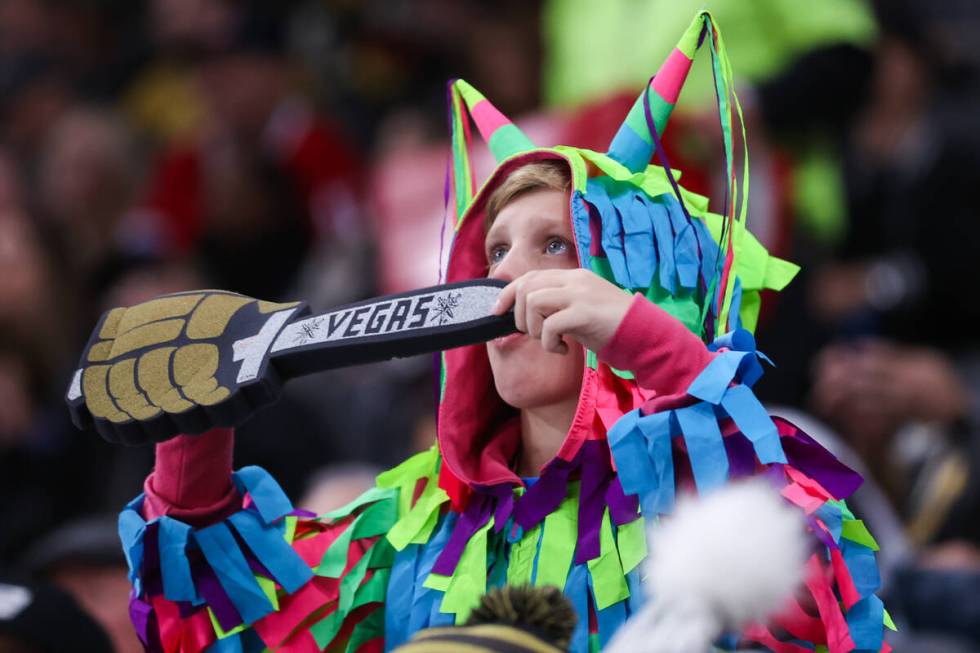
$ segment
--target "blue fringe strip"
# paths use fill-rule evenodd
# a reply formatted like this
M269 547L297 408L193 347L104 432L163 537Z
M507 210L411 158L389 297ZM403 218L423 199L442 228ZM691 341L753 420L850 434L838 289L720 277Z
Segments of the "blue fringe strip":
M703 221L689 218L675 196L665 193L652 198L632 184L603 176L588 180L583 200L592 207L599 220L600 247L608 262L614 281L623 288L645 291L655 284L674 297L692 297L700 306L704 306L705 296L711 291L710 307L716 304L724 290L718 282L720 250ZM591 250L592 233L587 224L575 229L584 261ZM740 328L738 317L741 301L741 285L736 277L732 304L730 326ZM575 216L577 226L588 217L584 210Z
M431 572L435 562L453 531L458 515L451 512L441 518L441 523L437 524L432 536L426 544L411 544L395 554L385 601L385 651L390 650L405 643L417 631L427 627L454 625L455 619L453 614L439 612L443 592L425 587L424 582Z
M254 506L240 510L221 522L197 530L167 515L148 522L142 518L143 494L126 505L119 518L119 534L129 568L129 577L138 596L144 595L143 572L145 537L148 527L155 524L164 596L167 600L189 602L196 606L204 604L192 573L189 555L192 551L199 551L245 623L253 623L273 611L274 607L257 583L248 561L249 557L259 562L285 591L294 593L313 577L313 572L284 538L285 518L294 508L280 487L266 471L258 467L246 467L233 474L233 480L239 491L250 495ZM229 637L221 641L216 651L241 650L240 637Z
M740 330L721 336L710 346L712 350L729 349L718 355L692 383L686 392L701 401L687 407L645 415L638 409L624 415L609 432L608 439L624 491L640 497L643 515L670 514L674 504L674 488L672 438L683 436L698 492L705 493L722 485L728 478L729 462L718 420L730 417L750 442L760 463L787 463L776 426L750 388L762 374L754 339L748 331Z

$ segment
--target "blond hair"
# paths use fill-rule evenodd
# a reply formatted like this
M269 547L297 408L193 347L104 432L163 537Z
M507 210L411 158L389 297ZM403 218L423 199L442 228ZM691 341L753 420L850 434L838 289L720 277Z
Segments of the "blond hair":
M571 185L571 178L568 166L563 160L549 159L528 164L516 169L493 191L487 200L484 223L485 229L490 227L499 213L504 207L523 194L538 190L552 190L567 192Z

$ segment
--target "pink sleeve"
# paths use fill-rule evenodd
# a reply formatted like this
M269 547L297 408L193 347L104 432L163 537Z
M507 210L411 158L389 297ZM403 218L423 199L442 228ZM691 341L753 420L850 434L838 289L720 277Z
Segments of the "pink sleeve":
M656 392L656 396L642 408L646 414L678 406L689 401L686 390L692 382L711 361L715 355L707 349L704 343L678 320L640 294L636 294L628 311L611 340L598 355L600 359L613 367L633 372L639 386Z
M216 428L199 435L181 435L156 445L156 461L154 470L144 483L145 499L143 509L145 519L150 520L166 515L198 527L218 521L241 508L241 497L232 482L232 455L234 440L233 429Z

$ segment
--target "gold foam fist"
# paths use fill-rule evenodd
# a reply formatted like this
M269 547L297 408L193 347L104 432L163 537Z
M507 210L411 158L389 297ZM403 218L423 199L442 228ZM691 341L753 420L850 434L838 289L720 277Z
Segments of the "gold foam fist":
M195 291L164 296L127 308L112 309L104 315L88 343L68 394L68 401L74 422L81 427L92 422L106 439L135 443L163 439L175 431L200 432L213 426L231 425L269 398L270 388L261 388L251 396L230 402L239 393L233 362L233 346L236 339L254 334L256 324L281 311L295 312L298 303L275 304L224 291Z

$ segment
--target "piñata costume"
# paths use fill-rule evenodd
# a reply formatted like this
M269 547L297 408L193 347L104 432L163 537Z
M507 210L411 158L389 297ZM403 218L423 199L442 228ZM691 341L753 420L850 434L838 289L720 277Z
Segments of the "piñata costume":
M518 166L548 158L566 161L571 171L570 218L580 264L637 296L615 337L603 352L587 352L579 405L565 442L534 484L527 484L512 471L520 449L520 421L495 392L484 345L447 350L443 355L437 446L378 476L377 486L343 509L318 517L293 507L270 476L257 467L238 470L230 493L219 489L202 507L176 505L158 489L207 460L212 473L230 448L230 433L182 436L158 446L158 466L143 495L126 507L119 521L134 584L131 612L142 642L155 651L379 651L400 645L420 629L463 622L486 590L505 583L562 587L579 615L570 650L598 651L642 601L638 565L646 555L645 524L670 514L678 490L706 492L733 478L763 474L802 512L820 548L809 561L806 588L817 611L794 604L775 620L775 632L760 624L718 643L726 649L741 639L781 652L887 651L882 630L890 621L879 598L874 539L843 503L861 479L791 423L769 416L750 389L762 372L752 335L762 289L782 289L797 268L770 256L745 228L748 165L736 175L733 126L742 119L723 42L711 15L702 11L634 105L606 154L570 147L538 148L469 84L457 79L450 88L456 229L445 280L454 282L486 275L483 216L488 194ZM658 142L697 50L710 51L721 117L729 185L723 215L708 212L707 199L679 187ZM501 164L478 193L466 155L471 136L467 112ZM648 165L656 153L662 166Z

